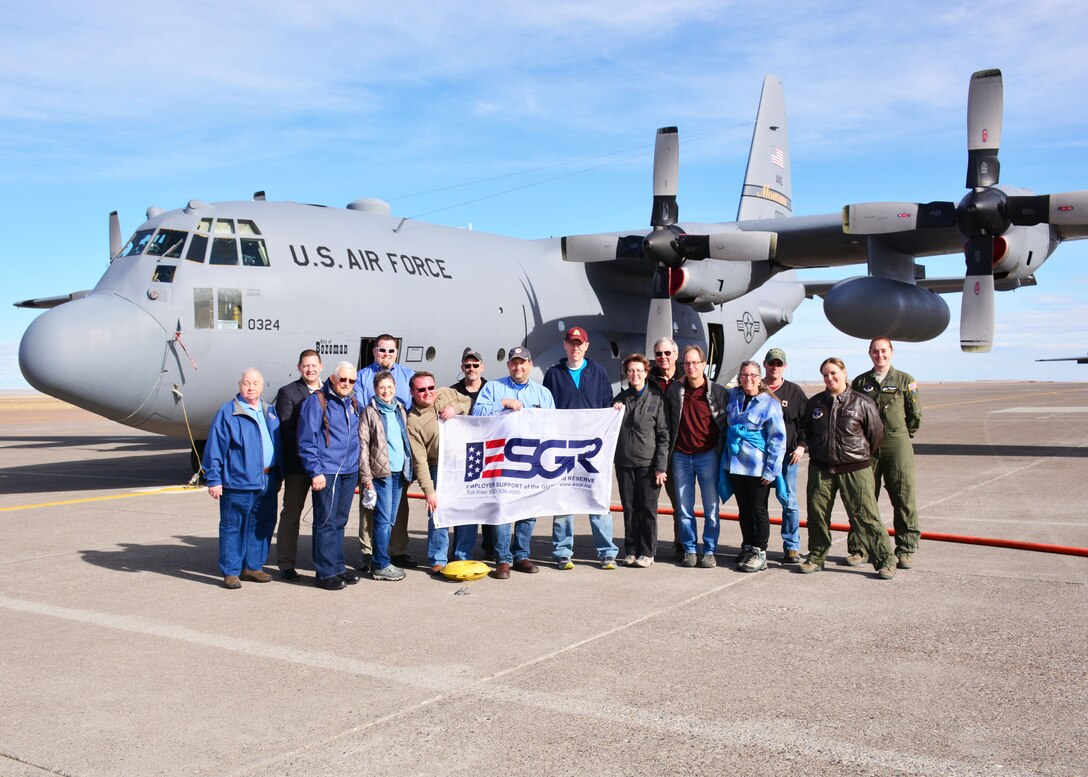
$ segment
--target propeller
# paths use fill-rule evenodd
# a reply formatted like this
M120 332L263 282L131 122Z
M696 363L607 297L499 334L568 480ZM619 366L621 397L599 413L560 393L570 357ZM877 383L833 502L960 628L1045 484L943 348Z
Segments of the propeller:
M1001 71L994 69L975 72L971 78L968 95L968 164L966 185L969 190L957 206L951 202L911 203L869 203L849 205L843 209L843 230L849 234L872 235L930 228L955 226L965 237L965 274L961 307L961 350L987 353L992 347L994 324L994 251L996 240L1012 226L1057 225L1088 225L1088 191L1034 196L1008 195L998 187L1000 176L999 150L1002 130L1003 88Z
M636 235L619 236L606 234L564 236L560 242L564 261L583 262L601 262L631 259L648 259L654 262L646 330L646 353L651 353L655 342L660 338L673 336L672 296L685 279L678 269L688 261L714 260L747 262L766 261L774 257L778 233L732 230L715 234L688 234L678 224L677 193L678 189L679 143L677 127L659 128L656 135L653 174L653 202L650 220L651 231L644 236Z

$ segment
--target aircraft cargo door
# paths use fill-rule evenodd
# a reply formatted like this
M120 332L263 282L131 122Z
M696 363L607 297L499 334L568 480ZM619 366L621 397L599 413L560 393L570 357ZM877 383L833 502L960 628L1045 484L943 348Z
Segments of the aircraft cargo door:
M723 325L715 323L708 323L707 367L708 371L707 376L710 381L716 381L721 369L724 357L725 340Z

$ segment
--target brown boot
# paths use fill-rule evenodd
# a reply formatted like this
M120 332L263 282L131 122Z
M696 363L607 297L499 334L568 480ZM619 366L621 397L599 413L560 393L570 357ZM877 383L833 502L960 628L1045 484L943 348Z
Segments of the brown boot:
M241 580L258 583L266 583L272 581L272 576L262 570L255 570L243 569L239 577Z

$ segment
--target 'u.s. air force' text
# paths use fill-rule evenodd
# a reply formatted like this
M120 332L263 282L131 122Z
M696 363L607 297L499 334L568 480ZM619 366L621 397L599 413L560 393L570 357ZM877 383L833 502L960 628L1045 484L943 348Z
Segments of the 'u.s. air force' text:
M386 272L386 266L392 273L415 276L445 279L452 279L445 266L445 260L391 252L379 253L369 249L347 249L341 252L325 246L309 248L304 245L292 245L288 246L295 264L301 267L317 267L362 270L370 272Z

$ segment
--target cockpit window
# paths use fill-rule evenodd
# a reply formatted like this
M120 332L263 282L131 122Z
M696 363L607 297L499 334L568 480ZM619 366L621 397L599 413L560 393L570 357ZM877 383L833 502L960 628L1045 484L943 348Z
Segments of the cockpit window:
M230 219L217 219L214 230L215 234L235 234L234 222Z
M203 234L194 233L185 258L190 261L204 263L207 251L208 237Z
M152 282L167 283L172 283L177 269L176 265L158 264L155 268L152 277Z
M263 239L245 238L240 239L243 265L248 266L269 266L269 262Z
M241 235L260 235L261 233L253 221L247 220L238 220L237 224L238 228L238 233Z
M211 231L212 218L201 218L196 227L196 231L206 233Z
M227 238L217 237L213 239L211 254L209 264L214 265L238 265L238 248L236 239L232 238Z
M160 229L147 248L147 255L158 256L169 258L180 258L183 247L188 233L176 230Z
M139 230L135 233L121 253L120 256L133 256L141 254L144 250L154 231L153 229L147 229L143 230Z

